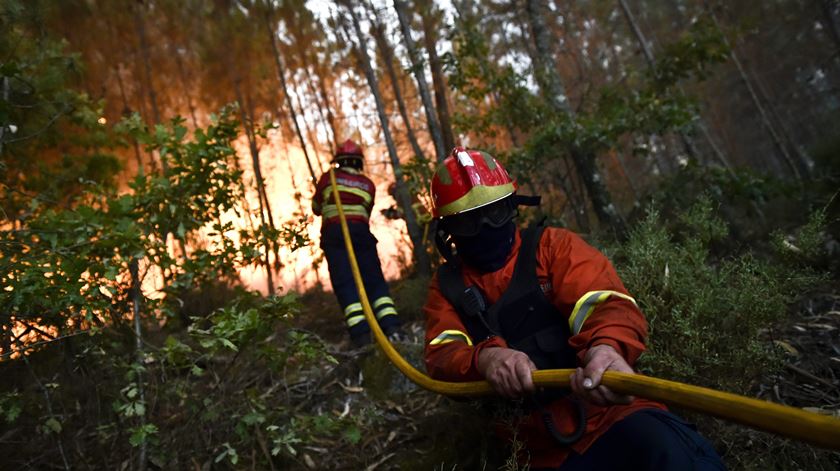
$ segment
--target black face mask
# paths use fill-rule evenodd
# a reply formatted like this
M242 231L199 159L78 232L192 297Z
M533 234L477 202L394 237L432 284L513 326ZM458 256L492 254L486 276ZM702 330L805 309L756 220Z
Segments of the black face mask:
M483 224L479 233L473 236L453 236L457 251L465 263L485 273L493 272L503 267L510 253L514 243L516 226L512 220L497 228Z

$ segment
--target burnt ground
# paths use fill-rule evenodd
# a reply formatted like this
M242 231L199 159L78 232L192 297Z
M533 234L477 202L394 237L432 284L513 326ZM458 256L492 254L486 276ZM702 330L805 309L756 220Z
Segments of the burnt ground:
M302 415L326 414L343 425L333 430L314 431L287 464L293 469L401 470L518 469L508 461L510 447L493 439L491 422L476 403L455 401L421 390L406 380L373 348L351 349L331 292L304 296L305 312L318 314L306 319L304 327L321 336L340 363L323 378L300 409ZM782 354L782 368L756 381L753 393L755 397L781 403L840 418L840 285L823 294L814 295L794 305L789 319L785 324L765 333L767 343L776 347ZM731 469L840 469L840 453L832 453L712 418L685 413L714 443ZM407 340L397 345L398 350L421 371L423 325L416 305L400 308L407 312Z

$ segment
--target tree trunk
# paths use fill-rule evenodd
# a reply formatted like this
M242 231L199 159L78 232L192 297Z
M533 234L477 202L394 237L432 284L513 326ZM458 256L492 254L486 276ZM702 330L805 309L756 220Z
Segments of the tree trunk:
M770 136L776 148L781 155L785 163L793 173L794 176L797 181L802 181L802 176L796 164L782 141L781 137L775 127L772 123L768 114L760 100L734 48L723 33L723 31L713 10L706 1L706 9L715 26L724 39L725 44L729 49L729 54L738 72L740 79L747 90L754 105L758 111L762 124Z
M554 63L554 56L551 35L544 21L541 0L526 0L526 8L532 32L536 55L534 59L535 77L545 97L555 112L559 115L563 114L571 117L574 113L569 104L565 88Z
M422 3L421 12L422 24L424 32L424 42L429 58L430 69L432 74L436 108L441 128L444 147L447 152L451 151L456 145L452 129L446 90L446 83L443 71L442 63L437 53L437 29L439 25L439 13L431 0L427 0Z
M562 80L554 64L550 33L545 24L540 0L526 0L526 9L532 31L536 54L534 58L536 80L543 94L557 116L564 116L568 119L574 119L574 112L570 106L567 98ZM591 150L574 147L569 150L576 169L593 205L593 209L600 222L612 228L617 232L624 232L624 224L616 211L604 182L603 177L598 169L595 154Z
M130 117L131 111L125 91L124 83L121 74L121 64L114 67L117 77L119 90L123 104L122 117ZM134 152L138 167L138 172L141 176L143 173L143 164L139 144L136 139L132 138L131 141L133 145Z
M142 333L142 326L140 316L140 310L142 299L141 282L139 276L139 262L137 258L133 258L129 264L129 270L132 282L131 295L135 341L135 360L137 365L141 366L145 364L145 357ZM145 438L139 446L137 467L138 471L145 471L147 466L147 441ZM139 369L135 371L139 402L146 406L145 401L145 384L143 378L142 373ZM145 427L146 423L145 407L139 418L141 428Z
M253 128L252 116L246 116L246 109L251 108L244 102L240 84L240 80L237 76L234 80L234 88L239 104L240 118L248 140L255 180L258 193L260 222L264 226L268 224L272 229L274 228L273 219L270 210L267 206L268 200L264 185L259 158L259 151L256 144L256 137ZM264 240L265 254L263 262L266 270L268 291L272 296L275 292L272 269L270 261L270 254L272 251L272 245L266 236Z
M6 75L5 77L4 75L2 85L2 95L4 103L8 103L10 90L9 79ZM6 124L0 126L0 158L3 154L3 145L5 136L5 132Z
M425 156L418 142L410 121L407 110L399 85L398 77L394 68L394 57L393 50L385 35L384 25L381 22L375 9L372 8L375 19L373 26L373 35L382 56L383 63L389 78L400 115L406 127L407 135L409 142L418 161L425 161Z
M331 134L328 127L329 121L327 115L330 112L328 103L322 104L321 98L313 85L314 81L315 81L309 70L309 65L305 51L300 54L306 78L306 85L310 95L316 104L320 119L320 123L329 144L329 152L334 153L334 146L338 139L334 132ZM325 105L327 109L327 113L324 112Z
M304 112L303 105L299 98L301 94L296 85L292 82L292 89L295 93L294 103L297 109L301 110L303 124L314 154L314 160L318 168L322 168L318 147L318 143L317 136L313 132L311 127L303 114Z
M655 58L645 37L626 1L627 0L619 0L619 5L636 39L650 69L655 69ZM701 121L695 124L701 131L708 142L719 162L732 175L733 173L732 167L729 161L719 148L713 141L706 127L702 122L702 117L698 117ZM698 155L696 148L689 135L684 132L679 132L679 136L684 148L689 155ZM682 86L678 86L680 91L683 92Z
M442 132L425 77L424 69L411 33L410 18L408 14L406 4L401 0L394 0L394 8L397 14L400 26L410 61L412 71L416 81L427 119L428 127L435 147L437 160L442 162L447 155Z
M183 62L177 50L174 53L175 59L182 88L182 92L185 98L193 125L197 130L198 126L195 107L193 103L188 84L184 67Z
M413 245L417 273L427 277L430 273L430 265L423 241L422 231L418 224L413 210L411 206L411 199L402 179L402 171L397 152L389 127L389 122L381 95L377 78L372 68L360 26L358 17L351 4L346 6L350 13L358 45L351 41L351 46L365 75L375 102L384 137L395 176L396 195L404 214L409 236ZM349 39L349 34L345 32Z
M272 12L270 9L264 19L266 30L269 36L271 44L279 81L283 92L285 103L289 110L290 116L306 160L307 165L310 173L312 186L314 186L317 180L307 148L304 138L297 120L297 114L291 100L287 86L285 75L285 68L282 62L279 49L277 45L275 33L270 26L274 23L271 18ZM322 168L319 167L319 173Z
M327 118L334 140L331 144L331 150L334 151L339 139L340 139L335 116L332 109L324 80L324 75L322 66L319 64L316 72L318 79L318 88L322 99L326 108Z
M135 6L133 11L135 26L139 41L139 49L143 64L144 77L146 85L152 112L153 124L156 125L161 123L161 118L158 107L155 89L153 84L151 64L145 26L140 9L144 6L141 1ZM163 174L166 175L168 171L167 159L165 155L160 155L161 167Z
M824 19L823 23L825 24L826 28L830 33L830 37L834 43L835 48L836 50L832 56L840 51L840 29L835 12L838 7L838 2L835 0L818 0L819 6Z

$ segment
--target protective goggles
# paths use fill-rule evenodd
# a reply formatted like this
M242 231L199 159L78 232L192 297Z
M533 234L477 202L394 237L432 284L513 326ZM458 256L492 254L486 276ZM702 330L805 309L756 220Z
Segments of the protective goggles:
M478 235L481 230L482 226L486 225L494 228L498 228L509 222L517 213L517 207L512 197L507 197L501 200L479 208L450 216L443 217L440 222L441 229L454 236L468 237Z

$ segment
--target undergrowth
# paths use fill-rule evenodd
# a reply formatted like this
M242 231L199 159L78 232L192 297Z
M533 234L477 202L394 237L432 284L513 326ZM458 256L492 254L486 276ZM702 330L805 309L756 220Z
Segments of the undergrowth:
M728 225L718 216L712 198L705 196L670 220L663 219L657 210L649 209L645 218L632 230L626 243L609 251L626 286L637 300L649 323L648 349L637 365L645 374L751 396L759 378L782 368L783 360L771 341L773 329L788 317L788 308L796 299L806 296L826 277L812 267L821 256L825 218L822 212L813 213L808 223L791 234L773 233L761 251L753 252L750 247L741 247L737 255L721 255L715 245L729 236ZM828 453L711 419L688 414L701 425L701 432L712 440L731 469L789 469L793 463L806 469L827 469L831 459Z

